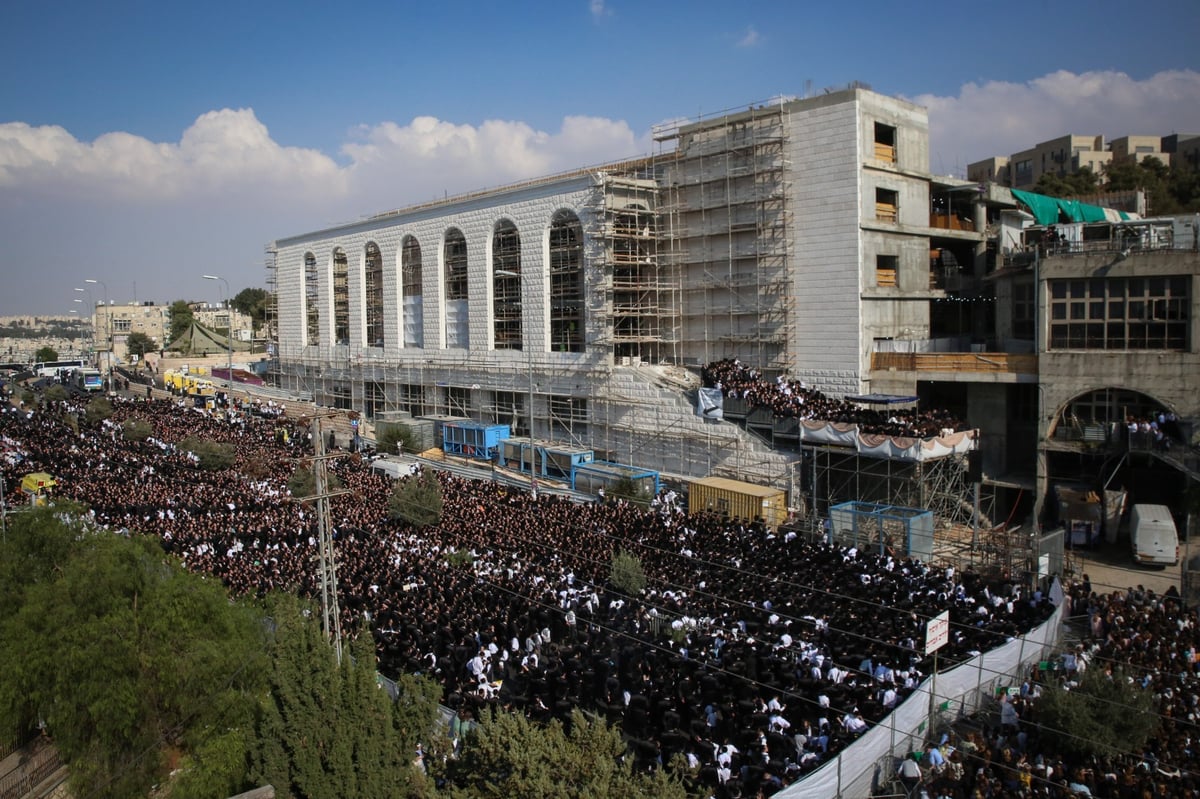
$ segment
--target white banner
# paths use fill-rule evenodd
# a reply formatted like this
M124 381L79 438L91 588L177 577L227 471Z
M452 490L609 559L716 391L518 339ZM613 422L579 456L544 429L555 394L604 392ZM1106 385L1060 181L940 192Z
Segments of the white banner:
M723 391L718 388L701 388L698 390L696 415L706 419L723 420Z

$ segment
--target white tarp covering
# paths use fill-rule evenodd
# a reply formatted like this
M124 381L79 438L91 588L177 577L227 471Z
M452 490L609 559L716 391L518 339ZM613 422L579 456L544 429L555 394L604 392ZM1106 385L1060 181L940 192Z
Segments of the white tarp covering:
M403 339L403 346L420 348L424 346L423 335L423 311L422 296L406 296L403 301L403 318L404 322Z
M858 427L852 424L834 423L822 420L814 421L806 420L801 422L801 429L802 440L806 443L824 444L836 446L857 447Z
M469 348L469 325L468 300L451 300L445 302L446 318L446 347L451 348Z
M860 433L857 425L819 421L801 421L801 435L804 443L851 447L862 455L904 461L921 461L938 459L947 455L964 453L975 449L977 431L973 430L956 432L945 436L924 439Z
M706 419L723 420L723 404L724 400L722 388L700 388L698 391L696 415Z
M865 733L836 757L806 777L774 795L780 799L830 799L834 797L866 797L871 795L873 787L891 777L892 773L876 773L880 763L886 763L889 755L895 760L921 747L930 709L930 694L934 694L934 707L947 703L968 713L977 710L984 701L992 697L1000 685L1019 684L1025 665L1042 660L1043 654L1056 644L1063 616L1062 589L1056 580L1050 591L1050 599L1057 607L1050 619L1023 637L1012 640L1000 647L975 657L952 669L927 678L895 711Z

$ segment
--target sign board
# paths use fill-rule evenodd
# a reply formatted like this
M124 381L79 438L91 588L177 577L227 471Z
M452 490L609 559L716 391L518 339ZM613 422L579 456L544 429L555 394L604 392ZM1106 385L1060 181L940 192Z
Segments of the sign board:
M929 655L948 643L950 622L948 609L927 622L925 649L925 654Z

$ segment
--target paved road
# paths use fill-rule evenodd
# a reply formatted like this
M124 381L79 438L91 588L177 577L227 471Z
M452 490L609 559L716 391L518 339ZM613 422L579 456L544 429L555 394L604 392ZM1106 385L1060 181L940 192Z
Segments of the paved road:
M1094 550L1074 550L1070 553L1068 562L1075 573L1071 576L1078 577L1084 573L1089 575L1094 591L1099 593L1126 589L1139 585L1162 594L1172 585L1180 591L1181 567L1169 567L1161 568L1141 566L1132 561L1127 537L1112 545L1102 544ZM1200 542L1186 541L1181 543L1181 565L1193 554L1200 554Z

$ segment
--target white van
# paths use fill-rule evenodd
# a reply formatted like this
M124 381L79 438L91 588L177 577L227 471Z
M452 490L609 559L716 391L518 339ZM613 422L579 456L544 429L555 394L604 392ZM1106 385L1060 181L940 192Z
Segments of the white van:
M1177 532L1171 512L1166 506L1157 504L1136 504L1132 507L1130 526L1130 535L1133 558L1138 564L1173 566L1179 564L1180 550Z

